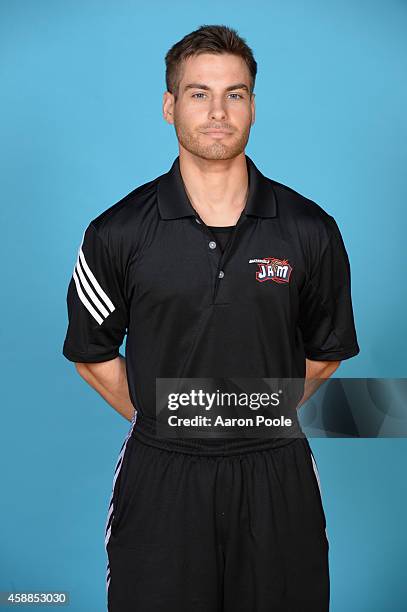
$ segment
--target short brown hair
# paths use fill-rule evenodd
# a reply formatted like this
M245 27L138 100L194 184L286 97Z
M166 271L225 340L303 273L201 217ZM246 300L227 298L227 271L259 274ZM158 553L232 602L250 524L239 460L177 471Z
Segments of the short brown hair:
M241 57L247 64L251 77L251 89L250 93L253 93L257 71L257 63L254 58L252 50L246 43L245 39L241 38L235 29L222 25L202 25L196 30L188 34L172 46L165 56L166 70L166 82L167 90L177 98L179 92L180 70L183 61L191 56L207 53L219 54L224 53L230 53Z

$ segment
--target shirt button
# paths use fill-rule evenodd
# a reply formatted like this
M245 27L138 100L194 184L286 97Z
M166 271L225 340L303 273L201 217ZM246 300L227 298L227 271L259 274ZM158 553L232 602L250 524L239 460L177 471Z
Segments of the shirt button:
M195 221L200 224L202 222L197 218L195 218Z
M224 276L224 271L220 270L222 271L220 271L218 276L220 277L218 278L223 278Z
M216 246L216 242L212 241L209 242L209 246L211 249L215 249L217 245Z

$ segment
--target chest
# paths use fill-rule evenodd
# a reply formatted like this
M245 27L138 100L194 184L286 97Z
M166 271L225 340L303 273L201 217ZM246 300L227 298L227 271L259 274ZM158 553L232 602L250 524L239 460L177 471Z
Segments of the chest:
M165 304L170 307L183 303L218 304L232 303L243 307L269 309L270 317L274 309L284 310L297 305L299 293L304 282L306 268L301 245L295 235L288 233L272 222L247 222L232 228L224 250L216 234L192 219L182 219L175 223L168 222L161 225L148 249L144 251L129 270L129 284L133 300L147 300L152 306Z

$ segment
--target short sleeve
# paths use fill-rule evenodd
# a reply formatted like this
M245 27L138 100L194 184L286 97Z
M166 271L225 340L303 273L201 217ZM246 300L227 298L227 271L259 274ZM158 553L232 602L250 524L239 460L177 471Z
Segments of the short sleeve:
M351 277L349 260L341 234L334 218L329 215L330 221L328 238L320 256L316 258L309 278L302 289L300 296L300 308L299 325L303 339L305 356L311 360L340 361L357 355L360 351L357 340L353 312L351 294Z
M119 355L119 350L127 330L128 322L128 310L123 290L123 278L112 256L91 222L83 234L82 240L79 246L76 261L67 291L68 326L62 352L68 360L76 362L100 362L113 359Z

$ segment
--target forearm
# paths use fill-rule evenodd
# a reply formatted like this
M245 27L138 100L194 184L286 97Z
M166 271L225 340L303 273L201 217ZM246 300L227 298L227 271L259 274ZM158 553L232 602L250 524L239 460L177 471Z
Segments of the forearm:
M129 421L132 419L135 408L130 399L128 385L126 370L126 361L124 357L120 355L115 359L99 363L76 363L76 368L81 377L93 388L118 412Z
M338 367L340 365L340 361L313 361L306 359L306 374L303 397L297 406L297 410L313 395L326 379L328 379Z

